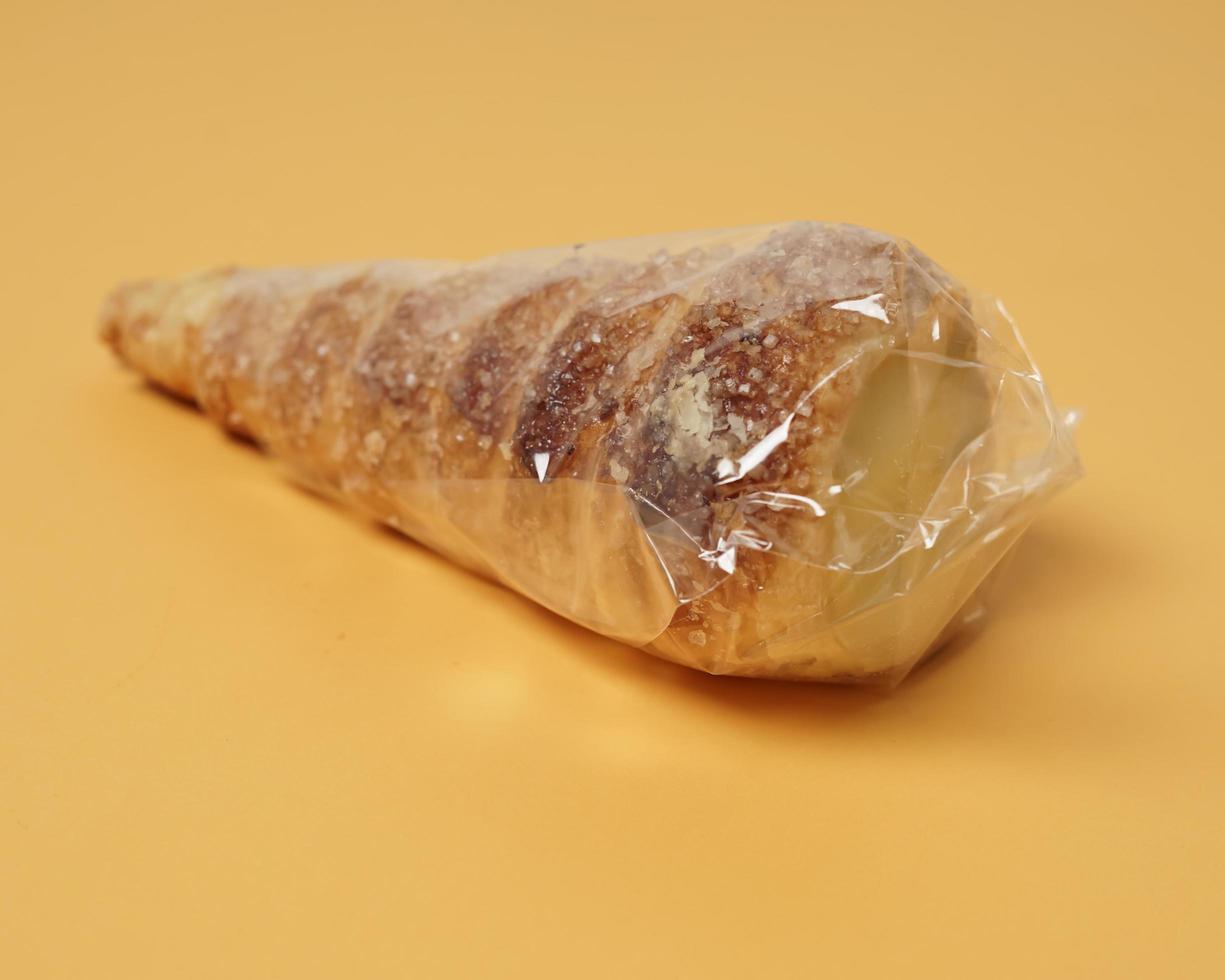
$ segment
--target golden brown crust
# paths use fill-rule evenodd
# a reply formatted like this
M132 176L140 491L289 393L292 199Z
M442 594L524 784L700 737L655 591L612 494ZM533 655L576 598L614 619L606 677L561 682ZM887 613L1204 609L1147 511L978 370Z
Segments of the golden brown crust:
M833 555L835 527L783 498L808 499L836 484L839 449L861 390L890 351L908 344L911 330L951 287L934 267L920 268L896 241L860 228L799 224L760 234L746 244L690 248L633 260L575 252L454 266L396 263L315 270L220 270L173 283L140 283L117 290L103 313L103 336L120 357L171 389L195 400L220 424L258 440L315 481L454 558L504 580L596 629L613 612L601 596L559 598L546 566L605 559L580 553L622 526L591 514L595 497L567 497L566 484L608 488L598 499L641 523L676 597L651 646L663 656L714 671L774 676L871 675L895 666L879 656L857 668L833 648L779 658L767 646L835 608L845 581L823 563ZM942 307L954 344L972 344L972 331ZM537 565L520 581L509 564ZM670 541L689 551L673 563Z
M522 474L538 478L593 478L601 475L602 436L609 430L611 420L623 422L640 389L650 378L672 337L674 323L689 304L679 291L686 276L699 266L699 258L693 256L651 261L624 270L580 308L555 338L526 392L514 433L513 453Z

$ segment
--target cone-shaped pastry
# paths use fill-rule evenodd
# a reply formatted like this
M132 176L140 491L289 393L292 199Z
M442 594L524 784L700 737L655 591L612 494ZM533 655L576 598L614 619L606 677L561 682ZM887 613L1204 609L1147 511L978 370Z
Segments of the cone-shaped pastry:
M1071 443L1001 306L975 298L904 242L856 227L805 223L517 254L471 264L396 262L301 270L222 269L179 280L125 284L105 304L101 332L120 357L159 385L195 401L224 427L248 435L315 483L441 552L590 628L710 672L826 680L897 679L976 607L974 594L1032 515L1034 504L1077 472Z

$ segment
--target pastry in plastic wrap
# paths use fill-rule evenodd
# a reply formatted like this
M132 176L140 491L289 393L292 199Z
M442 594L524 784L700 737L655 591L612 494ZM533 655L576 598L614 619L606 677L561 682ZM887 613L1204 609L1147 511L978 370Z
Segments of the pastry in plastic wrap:
M261 271L233 268L120 286L103 308L102 334L120 357L162 387L193 400L223 427L250 437L309 481L453 559L501 582L575 622L703 671L780 678L893 682L979 609L983 584L1046 497L1079 473L1071 438L1002 306L969 291L903 240L848 225L797 223L530 251L472 263L404 262Z

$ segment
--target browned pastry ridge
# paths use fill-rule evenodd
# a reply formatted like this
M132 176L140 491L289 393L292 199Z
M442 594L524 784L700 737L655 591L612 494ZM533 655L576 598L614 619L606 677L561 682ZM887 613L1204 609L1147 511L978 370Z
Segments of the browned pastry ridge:
M951 279L903 242L853 226L801 223L673 240L652 251L633 243L519 254L470 264L403 262L289 270L220 269L179 280L135 282L116 289L102 312L102 336L121 358L162 387L194 401L221 426L250 437L313 482L455 560L505 583L577 622L708 672L809 679L861 679L895 675L917 661L956 616L1019 530L1019 523L990 548L966 546L983 535L946 533L939 547L926 543L923 517L966 467L968 450L980 468L998 452L985 437L997 406L982 372L968 371L988 337L968 312L971 301ZM975 516L952 507L940 530Z

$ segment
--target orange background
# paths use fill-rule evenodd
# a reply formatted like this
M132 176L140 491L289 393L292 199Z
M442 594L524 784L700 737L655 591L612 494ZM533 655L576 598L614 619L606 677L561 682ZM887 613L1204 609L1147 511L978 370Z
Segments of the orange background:
M625 3L8 3L0 14L0 96L3 316L0 337L0 973L10 977L1217 977L1224 973L1225 650L1222 643L1221 263L1225 20L1219 4ZM1059 401L1088 409L1080 440L1090 476L1053 503L1026 541L989 630L920 670L892 694L705 678L588 634L292 488L267 461L117 369L93 338L95 309L116 279L221 263L286 264L385 256L473 256L509 248L794 217L849 220L905 235L968 281L1006 297Z

